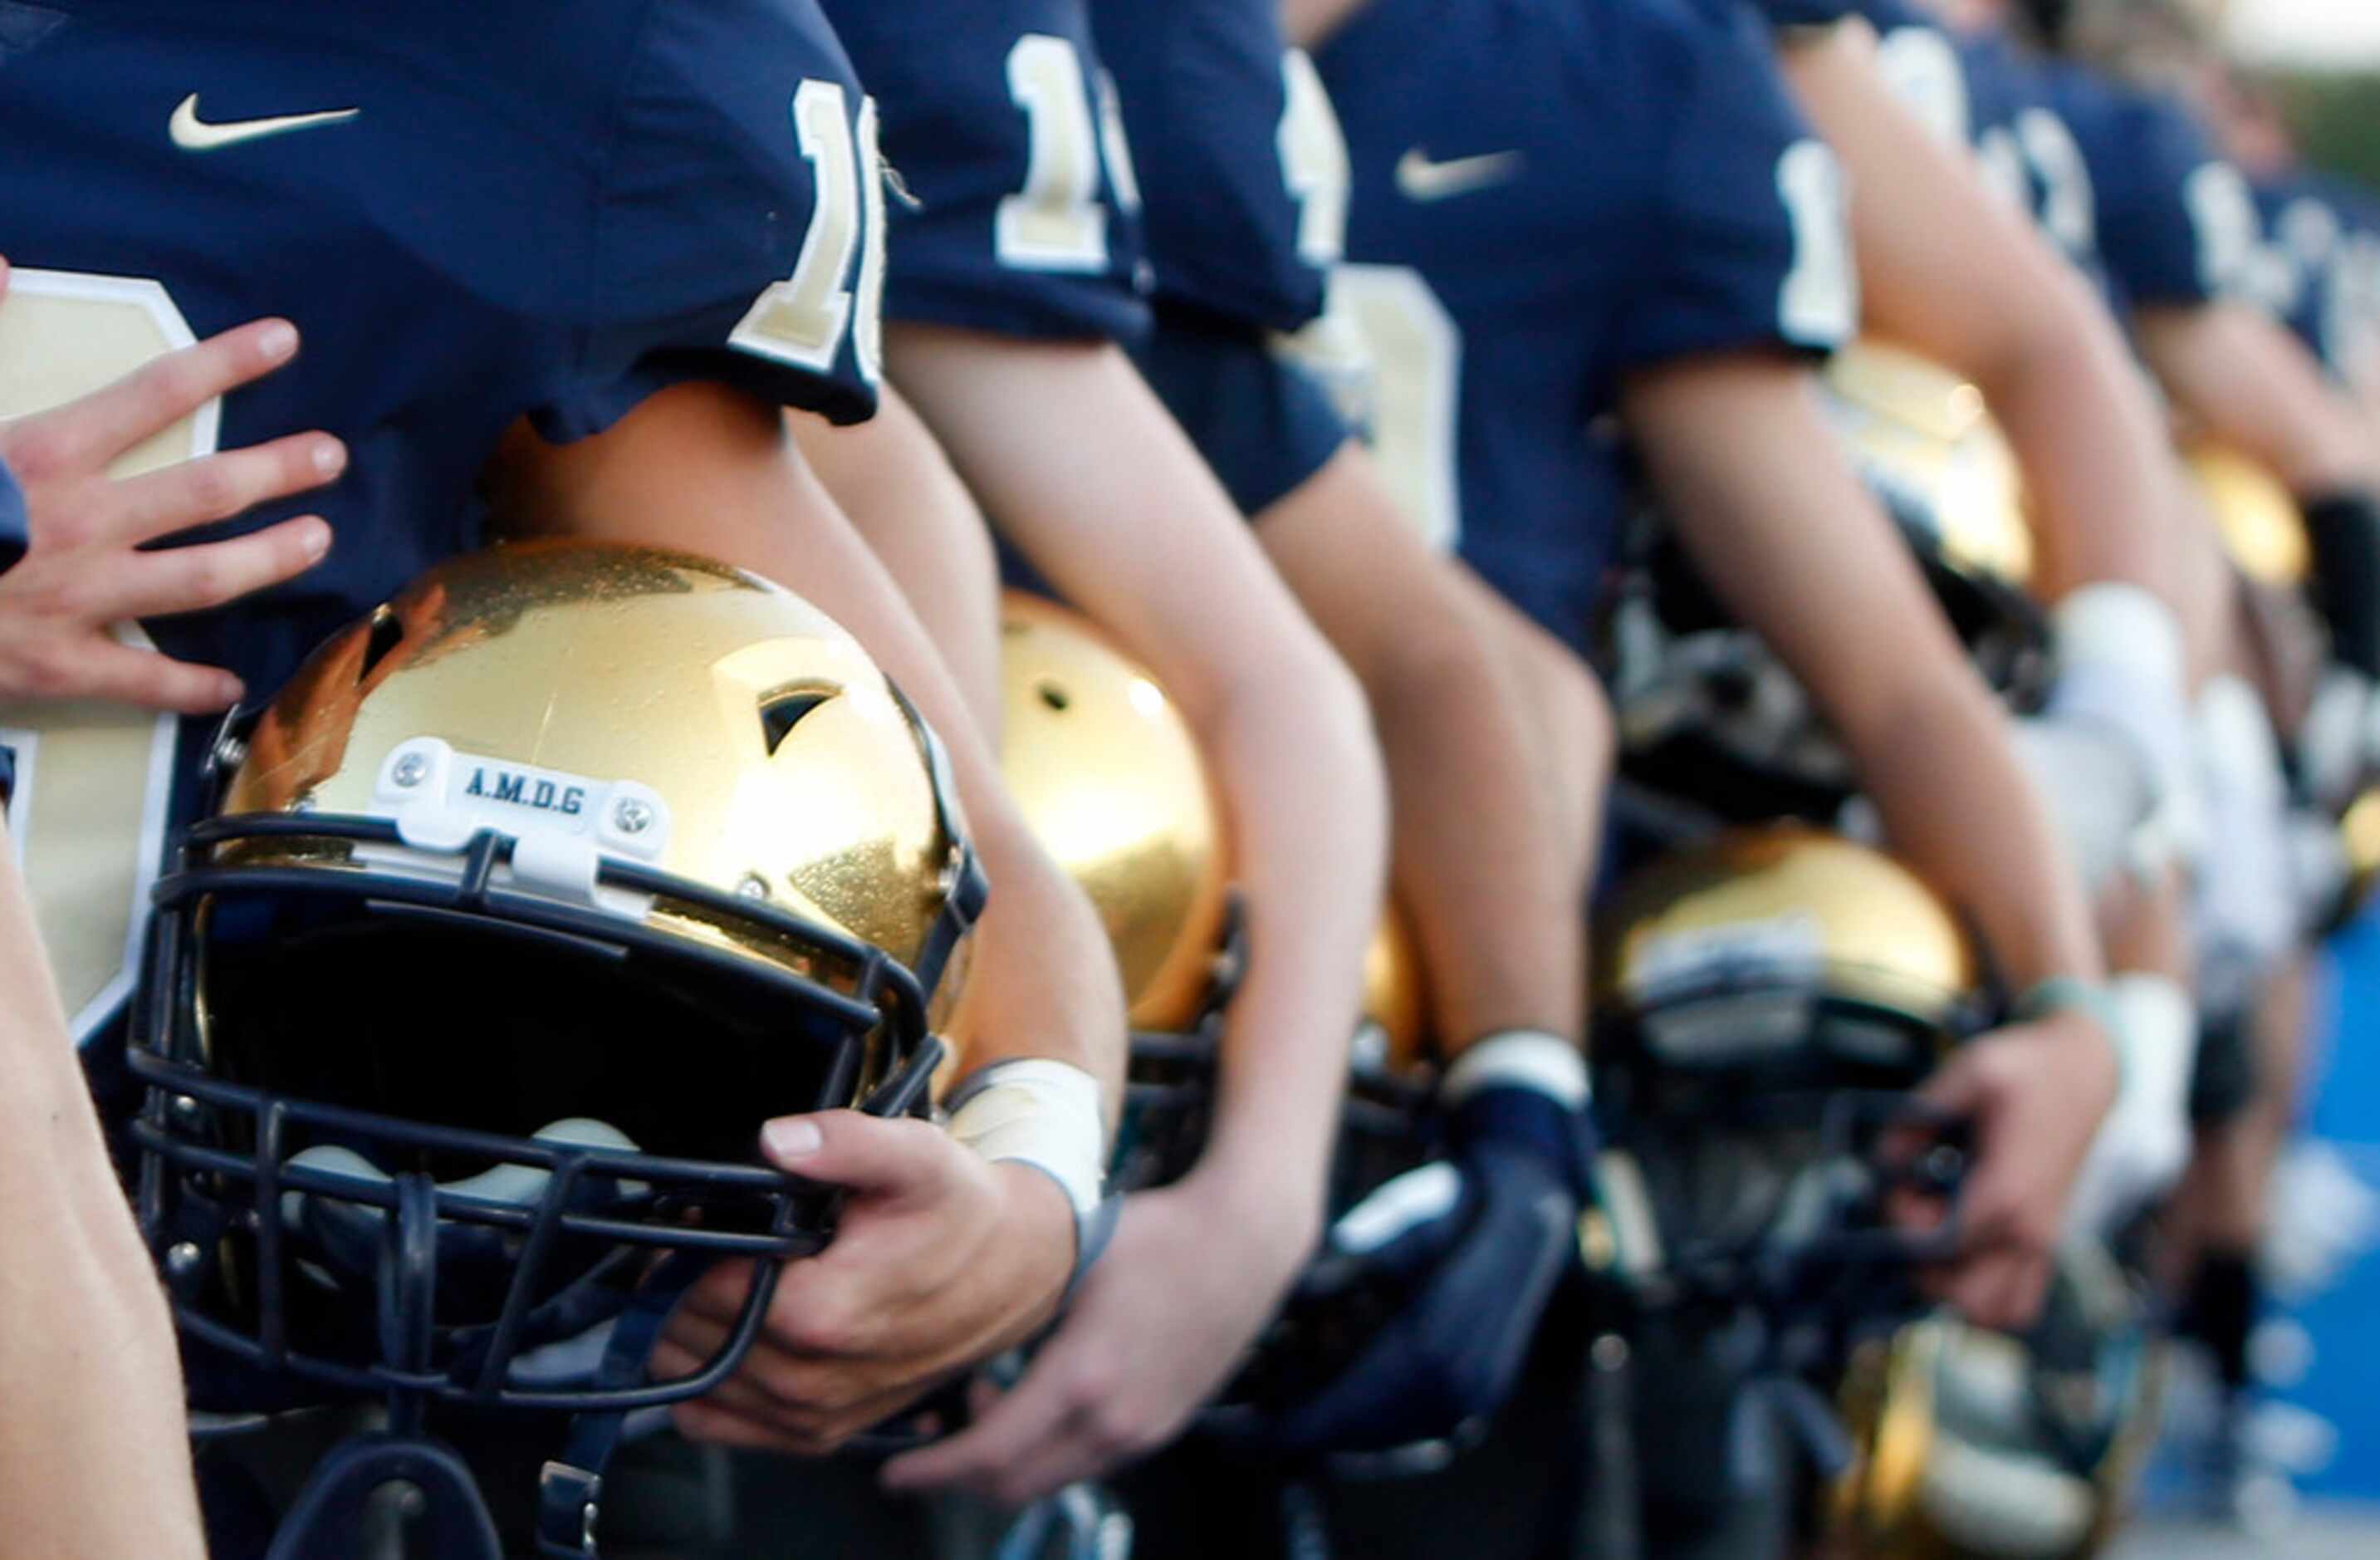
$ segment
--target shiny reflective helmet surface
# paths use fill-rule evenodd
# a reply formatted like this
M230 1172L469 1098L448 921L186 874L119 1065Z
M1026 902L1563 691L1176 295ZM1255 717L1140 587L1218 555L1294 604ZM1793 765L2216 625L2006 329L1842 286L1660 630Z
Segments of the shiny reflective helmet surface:
M1798 1303L1828 1291L1855 1307L1876 1305L1888 1289L1858 1274L1910 1265L1935 1237L1912 1237L1882 1223L1883 1191L1899 1176L1949 1197L1961 1164L1956 1125L1938 1122L1936 1150L1904 1164L1880 1149L1889 1127L1923 1122L1908 1094L1953 1042L1978 1025L1980 973L1973 947L1950 910L1925 884L1885 854L1816 829L1781 825L1724 832L1653 860L1597 911L1595 1025L1598 1113L1608 1121L1598 1263L1628 1283L1679 1296L1702 1288L1740 1300L1753 1279Z
M1829 1491L1827 1516L1832 1552L1864 1560L2076 1560L2099 1553L2119 1524L2155 1432L2163 1364L2139 1291L2102 1249L2084 1244L2062 1252L2042 1320L2021 1337L1973 1327L1945 1312L1916 1322L1864 1347L1843 1383L1839 1400L1856 1449L1852 1469Z
M1173 1179L1189 1167L1204 1140L1217 1044L1242 962L1221 811L1192 731L1157 680L1086 617L1043 598L1012 591L1002 601L1002 772L1038 839L1090 898L1110 938L1124 985L1134 1042L1111 1176L1120 1187L1148 1187Z
M2185 463L2197 491L2212 515L2227 555L2248 579L2277 589L2294 590L2306 584L2312 572L2312 548L2301 514L2287 488L2268 470L2245 455L2217 443L2200 440L2185 450Z
M1857 786L1848 755L1799 682L1764 641L1736 620L1668 524L1648 516L1597 628L1598 654L1619 717L1624 773L1647 792L1690 801L1732 822L1783 816L1827 820ZM2015 463L1974 385L1895 347L1868 339L1836 355L1826 374L1826 404L1856 467L1898 526L1927 585L1980 676L2014 710L2032 709L2046 691L2050 669L2046 620L2026 593L2034 567L2034 544Z
M234 718L216 748L218 798L160 884L146 1007L131 1057L152 1097L142 1122L143 1215L187 1328L252 1364L345 1388L412 1390L464 1401L577 1409L675 1400L723 1376L756 1330L767 1283L716 1359L686 1383L537 1365L532 1356L619 1314L673 1258L798 1253L823 1240L820 1195L758 1161L757 1128L769 1115L835 1106L919 1109L938 1050L929 1021L961 985L964 939L985 895L933 735L846 633L811 605L759 579L695 556L587 544L530 542L450 560L324 644L267 709Z
M1866 476L1896 501L1894 506L1933 537L1942 558L1957 569L2021 588L2034 576L2034 551L2019 467L1979 388L1962 377L1898 346L1871 337L1855 342L1830 358L1823 375L1829 410Z

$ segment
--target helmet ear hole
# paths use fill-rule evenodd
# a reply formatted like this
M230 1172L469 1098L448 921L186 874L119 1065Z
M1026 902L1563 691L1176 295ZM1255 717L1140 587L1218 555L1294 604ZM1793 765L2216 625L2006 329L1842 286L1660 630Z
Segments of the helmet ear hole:
M373 671L405 640L406 629L404 623L391 608L384 604L375 608L370 619L368 634L363 655L358 664L357 677L358 685L370 679Z
M1044 678L1037 684L1036 692L1041 702L1052 712L1062 713L1071 707L1072 699L1064 688L1053 680Z
M810 688L781 691L763 700L759 712L766 750L772 757L786 737L803 719L839 693L841 689Z

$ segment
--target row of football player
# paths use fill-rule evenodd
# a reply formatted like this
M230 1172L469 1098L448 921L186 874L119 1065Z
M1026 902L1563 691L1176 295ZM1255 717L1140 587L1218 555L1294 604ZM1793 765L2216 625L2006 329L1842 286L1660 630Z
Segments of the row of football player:
M195 483L215 515L303 486L302 459L358 460L318 502L342 540L305 585L154 626L167 650L277 685L306 641L477 532L476 480L528 528L689 545L783 578L849 622L943 731L1000 893L979 935L971 1066L1034 1055L1112 1079L1118 1001L1087 918L1018 829L987 769L995 658L990 570L974 509L1160 675L1191 713L1232 814L1253 957L1226 1039L1228 1090L1207 1164L1172 1195L1137 1200L1055 1343L998 1412L906 1469L1020 1498L1165 1439L1228 1368L1313 1241L1334 1079L1382 864L1379 763L1321 628L1369 693L1393 795L1394 868L1429 964L1461 1164L1477 1184L1587 1196L1579 898L1591 875L1608 721L1574 655L1621 510L1614 453L1576 431L1617 412L1701 567L1810 687L1854 755L1896 847L1974 917L2037 1018L1967 1049L1940 1088L1984 1125L1969 1254L1947 1291L1987 1322L2024 1314L2116 1072L2100 1030L2119 1030L2137 1130L2101 1139L2120 1203L2169 1174L2191 1027L2169 936L2139 936L2127 983L2106 989L2083 898L1993 708L1810 407L1798 358L1864 327L1906 339L1982 383L2024 461L2044 537L2040 593L2061 603L2059 712L2118 732L2171 814L2195 791L2188 701L2226 664L2230 614L2172 471L2165 432L2107 309L1951 148L1914 133L1889 80L1959 92L1985 167L2011 166L2069 255L2100 229L2100 268L2176 400L2274 464L2352 542L2366 443L2301 353L2228 300L2206 168L2158 112L1879 7L1869 26L1755 36L1733 7L1646 1L1496 11L1386 1L1293 11L1316 64L1283 67L1265 7L1219 7L1217 34L1180 39L1128 7L830 7L913 201L877 210L869 115L820 28L769 21L774 50L684 16L650 38L521 43L559 109L592 116L593 59L635 51L658 84L637 101L610 228L541 210L588 177L459 99L424 105L392 60L488 58L486 36L379 40L326 80L342 103L250 148L187 103L146 155L200 203L237 193L180 174L177 153L255 157L299 244L200 213L160 233L140 201L62 202L29 170L6 194L10 227L90 375L121 369L77 313L136 274L206 328L276 310L307 324L309 353L222 407L231 445L316 421L338 433L156 479L108 516L91 486L105 442L11 433L35 505L10 606L26 693L140 693L176 707L221 701L220 688L116 652L99 623L209 605L305 567L321 528L293 522L213 554L122 555L174 522L164 484ZM747 1387L685 1412L698 1432L816 1451L1042 1319L1074 1249L1038 1182L964 1177L946 1156L920 1179L960 1180L898 1264L846 1231L843 1249L936 1295L873 1359L823 1363L809 1285L784 1285ZM1349 222L1343 291L1378 351L1375 464L1270 340L1318 313L1340 215ZM74 168L73 131L99 112L63 83L107 79L121 123L152 116L151 71L106 75L139 31L93 22L49 37L61 85L8 110L30 169ZM477 171L495 167L543 234L587 231L619 294L517 296L532 266ZM389 212L331 200L345 157L405 186L454 189L456 249L419 275ZM798 133L765 169L716 164L721 119L780 127L790 100ZM796 416L789 445L745 396L856 419L876 396L879 357L902 393L856 432ZM372 140L396 102L468 130L430 146ZM363 256L329 308L311 222ZM359 320L421 319L421 347L393 363ZM1387 485L1502 595L1415 542ZM116 970L98 957L68 1005L96 1029ZM1231 492L1228 505L1149 397L1152 384ZM10 706L52 761L70 751L36 706ZM906 591L915 620L848 540L856 530ZM740 222L799 200L800 235ZM238 52L198 28L179 66ZM2270 897L2207 892L2204 902L2265 916ZM846 1311L876 1315L880 1291L847 1278ZM1863 192L1845 235L1838 154ZM2331 613L2354 662L2354 602Z

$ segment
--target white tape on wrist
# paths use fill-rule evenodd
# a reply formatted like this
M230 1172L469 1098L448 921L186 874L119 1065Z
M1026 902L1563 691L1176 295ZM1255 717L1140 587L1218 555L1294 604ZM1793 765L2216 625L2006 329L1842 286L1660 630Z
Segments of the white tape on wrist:
M2084 664L2116 668L2149 686L2172 689L2175 700L2181 700L2185 671L2184 640L2179 619L2162 601L2142 587L2119 582L2099 582L2076 589L2058 602L2050 614L2059 660L2067 664Z
M1548 1097L1571 1110L1585 1107L1591 1093L1585 1058L1578 1044L1545 1030L1514 1030L1496 1032L1467 1046L1449 1068L1440 1085L1439 1098L1451 1107L1491 1087L1525 1087Z
M989 1160L1029 1163L1051 1176L1064 1191L1079 1221L1089 1216L1101 1201L1106 1153L1097 1080L1077 1066L1049 1059L1033 1058L996 1062L973 1075L950 1097L947 1128L953 1138Z

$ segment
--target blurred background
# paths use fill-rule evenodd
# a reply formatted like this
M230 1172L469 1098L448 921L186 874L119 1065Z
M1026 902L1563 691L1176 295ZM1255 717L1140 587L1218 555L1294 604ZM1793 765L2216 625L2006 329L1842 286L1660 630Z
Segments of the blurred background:
M2370 918L2335 941L2330 951L2322 1053L2308 1078L2301 1136L2278 1181L2267 1272L2275 1280L2275 1306L2256 1335L2253 1360L2265 1395L2250 1432L2277 1472L2270 1508L2247 1531L2195 1519L2190 1446L2203 1432L2212 1399L2186 1361L2168 1400L2169 1444L2148 1485L2150 1517L2118 1548L2120 1560L2244 1560L2248 1556L2321 1560L2380 1557L2380 920ZM2221 10L2232 54L2275 91L2307 159L2380 190L2380 0L2229 0Z

